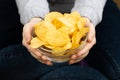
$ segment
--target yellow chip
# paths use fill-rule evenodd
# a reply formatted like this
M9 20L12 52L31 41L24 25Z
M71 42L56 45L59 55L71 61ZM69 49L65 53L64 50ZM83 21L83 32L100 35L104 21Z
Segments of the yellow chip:
M37 36L38 38L39 36L39 40L40 39L45 42L46 42L46 35L45 37L46 33L47 32L56 30L55 26L51 23L47 21L43 21L35 25L35 33Z
M46 43L44 43L44 42L39 39L40 38L35 37L34 39L33 37L30 43L30 46L33 48L38 48Z
M77 21L77 25L79 30L84 27L85 27L87 20L84 18L82 18Z
M67 33L69 35L70 34L70 30L69 27L64 26L58 29L59 31Z
M45 21L50 21L50 22L56 18L58 18L64 15L59 12L51 12L49 13L45 16Z
M70 28L69 29L69 33L72 34L75 30L76 29L74 24L73 24L67 20L68 19L64 17L61 17L57 18L58 22L62 23L62 26Z
M81 19L81 18L80 14L76 11L74 11L69 14L72 16L75 20L76 18L76 21L80 19Z
M71 49L77 48L79 45L78 41L80 37L78 32L77 31L73 33L72 38L72 45Z
M59 18L56 18L52 20L53 25L57 26L56 27L56 29L58 29L62 27L63 25L64 24L57 19Z
M65 33L61 31L55 30L57 31L50 31L46 33L46 38L48 43L53 46L58 47L56 46L60 47L58 46L64 46L68 41L69 43L70 39L68 35L68 34Z
M63 45L63 49L66 50L71 48L72 47L72 43L70 42L68 42L64 47Z
M64 18L66 18L71 24L75 25L77 21L76 18L69 14L68 13L64 13Z
M72 40L72 49L79 47L81 42L82 37L86 36L89 30L89 28L88 27L84 27L82 28L81 29L81 30L77 32L77 31L73 33Z
M49 44L45 44L44 46L52 50L53 49L56 47Z

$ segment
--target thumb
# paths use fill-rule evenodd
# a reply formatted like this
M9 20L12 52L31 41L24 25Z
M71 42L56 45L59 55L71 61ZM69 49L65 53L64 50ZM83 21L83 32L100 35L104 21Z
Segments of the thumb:
M95 26L91 23L87 24L87 25L89 28L88 38L88 42L91 42L93 39L95 35Z
M31 38L32 40L32 34L31 36L32 32L32 29L29 24L26 24L23 29L23 37L27 43L30 43Z

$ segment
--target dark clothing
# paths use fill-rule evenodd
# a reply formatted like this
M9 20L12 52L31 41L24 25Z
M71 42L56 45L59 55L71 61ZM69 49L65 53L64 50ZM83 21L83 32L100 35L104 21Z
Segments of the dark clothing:
M79 64L69 65L66 63L54 63L54 65L52 66L48 66L39 62L31 56L28 52L26 48L19 44L15 45L12 45L2 49L0 52L0 80L107 80L104 75L101 74L101 73L94 69L86 66L80 66Z
M111 80L120 80L120 11L117 7L116 4L114 4L112 0L108 0L104 10L103 17L103 19L101 23L96 27L96 31L97 43L93 48L90 53L88 57L87 57L89 65L90 64L97 69L101 71Z
M74 3L75 0L61 0L63 1L59 0L53 0L55 1L51 0L48 0L49 4L50 11L57 11L63 13L67 13L71 12L72 7L73 9ZM69 4L68 5L68 3L69 3Z
M15 2L15 0L0 0L0 49L7 46L12 44L21 43L22 33L21 34L22 30L22 25L20 23L19 14L16 12L18 12L17 9Z

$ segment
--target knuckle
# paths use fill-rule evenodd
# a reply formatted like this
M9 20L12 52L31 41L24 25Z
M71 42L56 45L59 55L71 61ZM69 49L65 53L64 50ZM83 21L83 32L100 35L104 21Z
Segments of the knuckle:
M41 53L36 53L36 54L39 58L43 58L42 57Z

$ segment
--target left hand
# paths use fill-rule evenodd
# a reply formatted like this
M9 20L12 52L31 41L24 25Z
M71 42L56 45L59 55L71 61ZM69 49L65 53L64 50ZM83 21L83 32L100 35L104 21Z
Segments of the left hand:
M22 44L27 48L31 55L32 56L37 60L42 63L50 66L52 65L52 62L48 60L46 56L42 55L37 49L33 48L30 46L30 42L32 38L32 36L33 32L32 34L34 27L34 25L42 20L41 18L32 18L28 23L24 25L23 30L23 37Z
M96 44L95 30L95 26L92 24L88 18L86 18L87 20L86 26L89 27L88 40L87 38L86 46L81 50L77 53L71 56L71 58L69 62L69 64L73 64L78 62L85 58L88 54L90 49Z

